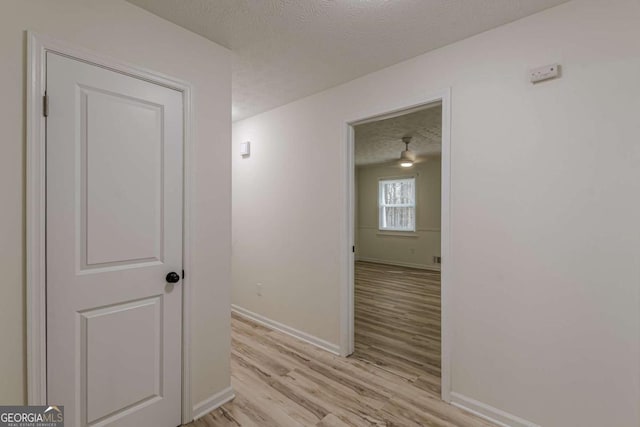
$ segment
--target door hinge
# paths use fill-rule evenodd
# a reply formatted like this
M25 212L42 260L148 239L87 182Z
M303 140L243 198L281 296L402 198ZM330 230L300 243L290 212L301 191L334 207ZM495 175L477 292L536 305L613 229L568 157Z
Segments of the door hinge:
M182 279L186 278L185 277L185 271L183 268L182 273Z
M45 91L45 95L43 97L43 115L44 117L48 117L49 113L49 100L48 96Z

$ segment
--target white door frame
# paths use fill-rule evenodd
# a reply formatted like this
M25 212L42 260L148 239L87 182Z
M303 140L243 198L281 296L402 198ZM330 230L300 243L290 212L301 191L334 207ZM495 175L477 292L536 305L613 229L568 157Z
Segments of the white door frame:
M192 421L190 356L190 311L191 307L190 260L190 219L191 137L192 86L187 82L138 67L32 32L27 32L28 46L27 63L27 208L26 274L27 278L27 376L28 405L43 405L47 403L46 324L46 162L46 122L43 113L43 98L46 87L46 53L51 52L182 92L183 97L184 149L183 181L184 189L183 212L183 267L187 273L182 283L182 418L183 424Z
M400 102L395 102L372 111L364 111L352 120L345 122L345 165L343 169L345 173L343 182L347 183L344 194L346 219L343 223L343 259L346 263L342 271L341 302L340 313L341 317L340 328L340 352L343 357L353 353L355 337L354 324L354 263L355 259L353 251L355 232L355 187L354 125L398 116L433 103L441 102L442 108L442 117L441 228L441 254L442 258L441 269L441 370L442 400L450 403L451 381L451 318L450 299L452 282L451 275L453 264L451 253L451 206L450 202L451 190L451 89L447 88L438 92Z

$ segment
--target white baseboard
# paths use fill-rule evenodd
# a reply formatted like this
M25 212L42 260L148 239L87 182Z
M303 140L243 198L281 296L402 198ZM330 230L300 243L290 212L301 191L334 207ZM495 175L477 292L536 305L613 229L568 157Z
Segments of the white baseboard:
M233 390L230 385L229 387L202 401L195 405L194 405L192 413L193 413L193 419L196 420L202 417L226 403L232 400L235 396Z
M503 427L540 427L539 425L516 416L478 401L455 392L450 392L451 404Z
M340 355L339 346L309 334L268 318L236 305L232 304L232 312L245 317L268 328L276 330L311 344L336 355Z
M368 262L386 265L399 266L419 269L435 271L439 271L441 270L439 265L419 264L408 263L395 261L391 261L372 258L364 257L356 257L356 261Z

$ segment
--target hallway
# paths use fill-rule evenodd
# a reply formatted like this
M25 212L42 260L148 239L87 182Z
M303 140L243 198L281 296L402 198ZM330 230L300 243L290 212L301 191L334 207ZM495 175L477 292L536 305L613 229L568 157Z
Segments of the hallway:
M234 400L193 423L188 427L249 426L263 427L308 426L330 427L385 426L491 427L491 424L440 400L440 274L436 272L358 262L356 266L356 352L349 358L339 357L285 334L266 328L234 313L232 320L232 385L236 395Z

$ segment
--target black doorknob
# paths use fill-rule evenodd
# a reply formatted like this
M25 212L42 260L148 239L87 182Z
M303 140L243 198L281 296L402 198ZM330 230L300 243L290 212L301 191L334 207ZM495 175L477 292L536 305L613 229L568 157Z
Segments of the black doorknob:
M176 283L180 281L180 276L175 272L169 272L166 277L166 281L169 283Z

